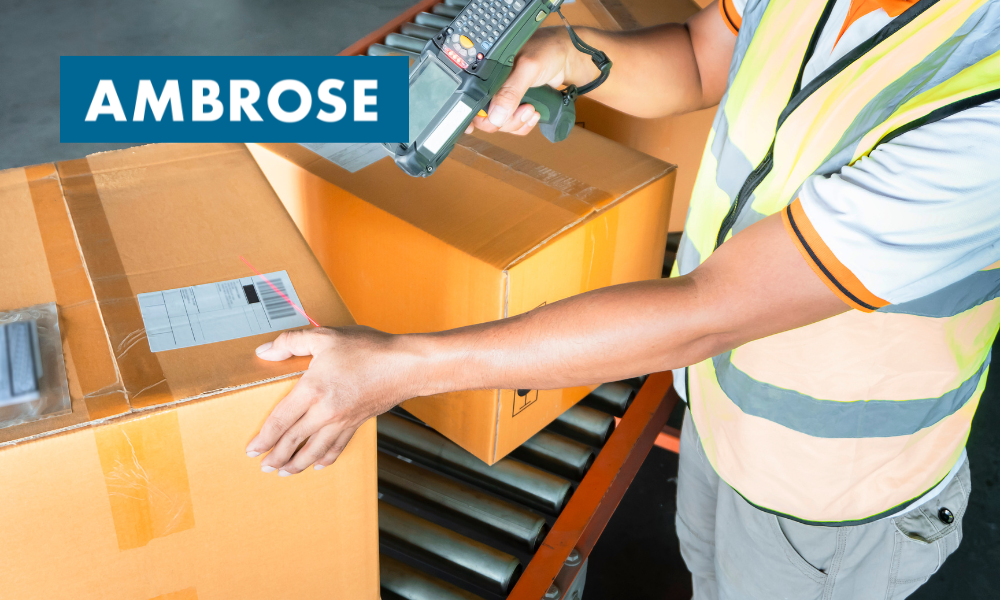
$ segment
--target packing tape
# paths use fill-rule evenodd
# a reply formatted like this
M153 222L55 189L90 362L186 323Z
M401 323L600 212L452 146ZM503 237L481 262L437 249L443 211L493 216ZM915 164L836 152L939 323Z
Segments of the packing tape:
M186 589L175 592L165 594L149 599L152 600L198 600L196 589L191 587Z
M83 417L88 420L99 419L126 412L129 407L124 388L121 384L110 351L105 353L93 352L87 343L97 336L104 337L104 326L77 245L55 166L50 163L24 168L59 311L60 329L74 359L76 367L75 374L84 396L81 408L87 413ZM71 336L66 335L67 331L79 332Z
M474 136L466 135L461 137L449 157L455 160L570 212L578 217L584 216L613 202L616 198L610 193L564 174Z
M144 547L152 540L194 528L195 523L190 490L178 418L176 410L168 410L120 423L108 424L94 429L98 453L104 475L120 551Z
M57 168L67 206L75 227L80 248L83 254L111 346L115 351L117 367L128 396L129 403L134 409L172 402L173 396L158 360L146 344L137 343L136 335L144 335L145 330L137 298L132 290L120 256L88 162L85 158L57 163Z
M641 28L640 24L621 0L601 0L600 3L616 22L621 30L627 31Z

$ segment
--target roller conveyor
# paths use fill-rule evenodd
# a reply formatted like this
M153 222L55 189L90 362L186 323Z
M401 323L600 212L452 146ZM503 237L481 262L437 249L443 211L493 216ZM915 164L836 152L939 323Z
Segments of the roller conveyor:
M507 598L544 598L552 585L556 598L562 598L559 591L583 584L572 577L585 571L585 555L598 537L586 538L587 528L569 530L578 537L566 548L560 545L560 523L591 519L593 529L602 529L674 405L665 398L671 375L659 373L640 397L628 382L613 387L619 398L628 397L631 404L615 429L615 416L592 407L606 401L592 395L570 410L584 424L561 433L545 430L490 467L399 408L378 418L379 448L380 535L384 597L417 600L430 597L499 600ZM549 564L548 574L540 574L545 588L538 596L528 588L521 594L520 579L540 562ZM579 511L574 509L575 500L585 505ZM616 498L612 485L622 486ZM587 503L595 506L588 514ZM531 581L538 587L536 574Z

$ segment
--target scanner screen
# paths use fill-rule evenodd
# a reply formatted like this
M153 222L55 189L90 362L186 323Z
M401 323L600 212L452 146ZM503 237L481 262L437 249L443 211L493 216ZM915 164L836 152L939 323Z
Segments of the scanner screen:
M455 80L450 72L432 60L428 60L420 72L409 83L409 128L408 143L412 144L424 130L452 94L457 90L459 83Z

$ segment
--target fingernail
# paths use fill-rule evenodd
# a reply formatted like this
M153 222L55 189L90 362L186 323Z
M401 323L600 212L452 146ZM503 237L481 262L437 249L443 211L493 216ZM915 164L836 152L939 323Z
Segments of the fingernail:
M261 471L265 473L269 473L275 471L276 469L275 467L267 466L261 466Z
M508 115L507 109L498 105L490 108L488 120L495 126L500 127L506 119Z
M256 354L259 355L265 352L271 348L272 344L272 342L268 342L259 346L256 350Z
M537 113L533 111L524 111L520 118L520 120L524 123L528 122L532 115Z
M533 125L537 124L540 118L540 114L536 112L530 121L530 125L535 126Z
M256 457L260 455L260 452L253 451L251 450L246 450L246 455L251 458L252 458Z
M291 475L292 474L288 472L283 469L279 471L278 474L281 477L286 477Z
M472 125L470 125L465 131L466 134L471 134L474 130L474 126Z
M314 465L314 469L317 470L322 470L324 467L324 465L318 464L316 465Z

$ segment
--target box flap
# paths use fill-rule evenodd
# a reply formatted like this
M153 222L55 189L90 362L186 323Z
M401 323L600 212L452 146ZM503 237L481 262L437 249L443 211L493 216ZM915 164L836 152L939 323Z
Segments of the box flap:
M464 135L448 158L431 177L420 179L406 175L387 158L355 173L349 173L306 149L293 144L267 144L263 146L324 179L449 244L497 268L505 268L547 240L672 170L674 166L576 127L565 141L552 145L537 131L527 136L483 134Z

